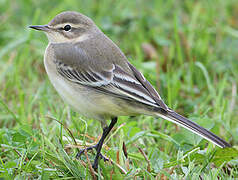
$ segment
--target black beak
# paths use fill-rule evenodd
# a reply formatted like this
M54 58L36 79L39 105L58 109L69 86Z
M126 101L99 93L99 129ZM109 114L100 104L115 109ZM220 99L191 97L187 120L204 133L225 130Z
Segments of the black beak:
M48 25L32 25L28 27L36 30L44 31L48 31L49 29Z

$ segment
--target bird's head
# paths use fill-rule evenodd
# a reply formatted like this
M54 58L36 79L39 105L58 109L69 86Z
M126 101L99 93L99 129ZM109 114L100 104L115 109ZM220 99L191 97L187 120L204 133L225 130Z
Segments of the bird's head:
M86 16L77 12L71 11L67 11L59 14L54 17L48 24L44 25L32 25L28 27L38 30L43 31L47 34L48 38L51 43L58 43L73 42L77 42L82 41L86 39L97 32L101 32L100 31L92 20Z

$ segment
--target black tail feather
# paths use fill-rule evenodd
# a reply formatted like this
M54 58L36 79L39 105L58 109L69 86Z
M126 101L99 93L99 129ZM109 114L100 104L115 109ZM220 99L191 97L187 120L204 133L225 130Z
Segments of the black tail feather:
M171 110L170 110L165 113L162 114L158 113L157 115L167 120L175 123L187 129L204 138L222 148L229 147L231 147L231 145L224 140L214 134L206 129L191 121L177 113Z

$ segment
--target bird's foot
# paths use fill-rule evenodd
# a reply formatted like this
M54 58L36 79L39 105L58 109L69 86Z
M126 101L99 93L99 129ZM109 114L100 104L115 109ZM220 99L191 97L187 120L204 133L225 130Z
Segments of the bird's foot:
M76 158L77 159L79 159L82 154L86 151L88 152L90 150L97 149L97 145L93 145L93 146L88 147L84 149L82 149L77 153Z
M79 159L82 154L86 151L89 151L95 149L97 152L98 147L98 144L91 146L84 149L82 149L77 153L76 158L77 159ZM98 161L99 159L97 158L100 158L104 160L104 162L109 161L109 159L100 153L99 152L98 157L97 155L92 166L94 169L97 169L98 165Z

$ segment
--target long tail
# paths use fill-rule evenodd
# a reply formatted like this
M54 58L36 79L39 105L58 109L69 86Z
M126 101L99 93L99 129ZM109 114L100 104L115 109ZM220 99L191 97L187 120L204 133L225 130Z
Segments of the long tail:
M162 117L162 118L177 124L187 129L204 138L218 146L222 148L229 147L231 147L231 145L211 132L202 127L195 123L191 121L177 113L171 110L170 110L165 113L161 114L162 113L156 113L157 116Z

